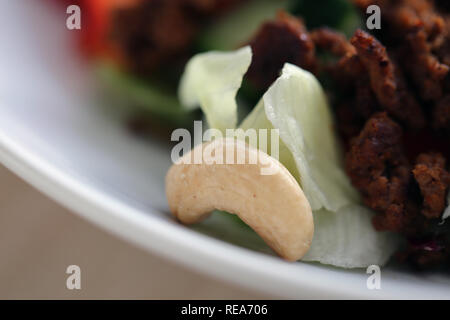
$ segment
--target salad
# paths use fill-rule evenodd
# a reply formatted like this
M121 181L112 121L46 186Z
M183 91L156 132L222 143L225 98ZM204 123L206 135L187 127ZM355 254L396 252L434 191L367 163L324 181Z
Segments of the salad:
M167 194L171 210L182 223L194 223L216 209L235 214L251 227L281 256L289 260L313 261L345 268L354 268L385 264L391 259L423 269L448 266L450 261L449 191L450 177L446 160L450 155L450 8L446 0L330 0L322 1L296 0L78 0L85 15L85 27L81 34L81 48L92 60L99 76L112 93L125 99L127 108L144 123L158 120L173 128L192 128L195 120L203 120L216 136L226 136L227 130L236 130L244 135L221 139L210 139L202 145L217 153L226 150L258 157L256 168L272 165L278 172L270 177L260 176L246 164L216 167L217 161L210 167L188 162L198 148L185 152L168 173ZM252 140L246 132L273 132L268 145L260 136ZM369 28L368 18L376 19L379 11L379 28ZM277 145L276 155L269 149Z

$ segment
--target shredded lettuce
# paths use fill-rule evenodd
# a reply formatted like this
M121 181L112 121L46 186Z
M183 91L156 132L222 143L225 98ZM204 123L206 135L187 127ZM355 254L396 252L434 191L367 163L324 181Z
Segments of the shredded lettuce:
M302 260L318 262L325 264L346 268L360 268L375 264L381 266L385 264L397 248L397 239L393 234L385 232L377 232L373 227L371 221L373 213L367 208L357 204L351 204L341 208L337 213L322 209L314 212L315 233L313 239L310 249Z
M286 64L280 76L267 91L254 109L240 124L240 129L278 129L280 141L279 160L290 171L300 184L313 209L315 229L314 239L305 260L347 268L364 267L372 264L383 265L398 246L392 234L376 232L371 223L372 211L360 205L357 191L352 186L342 167L342 157L333 127L333 121L326 97L320 84L312 74L293 65ZM196 57L190 68L188 67L181 83L180 92L180 99L186 107L194 107L197 103L205 111L210 127L222 129L235 128L237 105L235 97L247 69L251 61L251 50L247 47L240 50L228 53L215 52ZM197 71L202 74L196 76L192 73Z
M267 117L266 112L264 105L264 101L261 99L254 109L252 111L242 122L239 127L244 130L251 129L266 129L270 132L274 127ZM292 154L289 149L281 139L278 144L279 144L279 150L278 159L289 171L294 177L298 181L300 181L300 176L298 172L295 160ZM261 150L269 154L270 154L271 146L271 137L268 137L267 141L266 150ZM260 145L252 145L256 148L262 149ZM249 141L250 143L253 141Z
M339 150L339 144L336 138L332 117L325 94L319 82L312 74L293 65L286 64L280 76L264 95L264 104L267 117L274 127L279 129L281 139L293 155L300 177L300 183L314 211L324 208L335 212L345 205L357 201L358 197L357 193L350 183L348 178L342 168L341 163L342 157Z
M250 65L252 56L251 48L248 46L230 53L218 52L211 52L195 55L188 63L181 79L179 90L179 97L183 106L188 109L193 109L200 106L205 115L210 127L222 130L229 128L235 128L237 123L237 110L236 95L242 83L243 77Z

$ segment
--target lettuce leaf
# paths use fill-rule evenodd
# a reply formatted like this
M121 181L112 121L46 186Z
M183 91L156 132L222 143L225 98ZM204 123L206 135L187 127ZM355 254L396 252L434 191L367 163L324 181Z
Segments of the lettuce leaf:
M242 83L243 77L250 65L252 56L251 48L248 46L233 52L210 52L196 55L188 62L181 80L179 88L179 97L182 105L189 110L201 107L211 128L215 128L223 131L228 128L235 128L237 123L237 110L236 95Z
M331 212L325 209L314 211L314 216L315 232L310 249L302 260L305 261L313 261L345 268L360 268L375 264L381 266L385 264L397 248L397 238L393 234L385 232L377 232L373 227L371 221L373 214L369 209L357 204L351 204L341 208L338 212Z
M252 111L242 122L239 127L244 130L251 129L266 129L270 132L274 127L267 117L264 102L262 98L257 105ZM300 177L295 160L291 152L284 142L280 138L279 143L279 150L278 159L288 170L294 177L298 181L300 181ZM268 137L267 142L266 150L261 150L269 154L270 154L271 146L271 137ZM252 145L256 148L262 149L260 145Z
M319 82L311 73L291 64L285 64L281 75L263 96L266 116L273 126L280 130L280 137L293 156L300 176L300 183L314 211L324 208L333 212L350 203L358 201L358 194L352 186L341 165L342 156L339 149L339 144L336 138L332 116L325 94Z

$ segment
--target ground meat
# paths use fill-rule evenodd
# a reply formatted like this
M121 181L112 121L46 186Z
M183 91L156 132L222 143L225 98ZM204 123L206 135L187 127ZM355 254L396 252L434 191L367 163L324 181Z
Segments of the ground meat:
M375 114L368 120L360 134L351 142L351 147L346 156L346 170L352 182L360 191L366 205L377 212L373 220L374 227L380 231L394 231L409 237L415 237L427 234L430 224L420 210L419 195L415 194L414 183L412 179L411 168L403 150L401 125L395 123L385 112Z
M382 213L386 213L386 218L391 220L389 229L399 231L403 229L405 225L404 217L405 205L410 177L410 167L402 149L402 130L400 126L387 116L386 112L373 115L367 122L358 137L353 140L349 151L346 157L346 170L353 183L361 192L366 205L375 210Z
M410 70L410 74L417 87L420 91L420 95L424 100L429 101L429 100L436 101L442 98L444 87L443 83L449 71L449 66L439 62L438 58L432 53L431 45L427 41L427 35L423 28L422 28L416 32L407 35L407 43L405 46L404 63L406 69Z
M384 46L372 36L365 32L357 30L351 41L357 50L358 56L363 64L369 72L371 86L381 106L387 110L391 114L404 122L413 128L420 128L424 126L425 120L423 113L418 103L407 89L398 69L390 59Z
M382 28L389 28L388 32L383 32L386 39L393 39L398 40L407 33L423 26L429 35L437 35L440 31L442 29L443 23L441 16L436 12L433 1L427 0L353 0L353 3L365 13L368 6L372 5L376 5L380 7L382 16Z
M373 114L378 111L379 108L376 97L371 88L366 84L370 81L369 77L366 81L360 81L356 82L355 107L356 112L364 118L362 119L367 119ZM365 79L364 75L361 79Z
M356 80L363 76L367 73L358 56L355 48L346 38L343 34L328 28L319 28L311 32L311 36L317 48L328 54L332 53L337 59L337 63L334 58L330 63L325 63L321 62L319 66L322 72L330 73L334 79L335 79L341 90L345 90L350 87L353 88Z
M420 154L413 170L414 177L418 184L423 198L423 205L422 214L428 218L439 218L442 214L446 206L447 206L446 199L448 188L450 181L450 176L445 167L446 162L444 157L440 154L434 153Z
M110 39L121 52L130 70L137 74L146 75L150 74L157 68L168 64L182 56L187 54L194 39L202 26L209 20L221 14L233 6L246 0L141 0L134 6L120 9L113 12L112 30L110 34Z
M117 44L123 54L128 65L133 73L144 74L149 73L162 64L172 59L186 50L192 41L197 29L197 24L191 18L187 17L185 12L179 1L151 0L153 1L143 1L137 6L119 10L114 13L112 31L110 35L113 42Z
M331 73L337 83L345 83L345 98L337 104L336 114L340 131L352 129L354 138L344 137L351 144L346 155L346 169L354 185L361 193L366 204L377 212L373 221L376 230L388 230L400 233L406 237L408 245L401 255L403 260L423 268L450 262L450 224L441 224L440 218L447 205L446 201L450 180L445 158L450 156L450 147L448 143L450 128L450 19L447 0L352 0L365 14L366 8L373 4L380 6L382 17L382 29L374 32L381 41L359 30L351 40L357 54L345 54L335 66L336 71ZM335 48L345 48L341 39L335 38L333 44L326 44L331 53L339 52ZM355 134L356 129L362 118L370 117L367 123ZM366 108L371 94L375 96L375 107ZM386 110L388 115L376 113L377 107ZM345 113L339 111L344 102L346 107ZM367 78L371 86L363 86ZM363 73L358 66L358 62L363 65ZM365 79L364 70L368 75Z
M390 50L398 53L398 62L404 73L413 84L413 88L419 95L428 109L433 110L450 89L450 15L446 12L438 10L449 1L414 0L352 0L365 12L368 5L375 4L381 7L382 21L382 29L377 33Z
M338 130L346 142L352 137L356 136L361 129L365 121L375 112L379 110L377 100L368 84L370 81L368 74L364 66L361 62L354 46L348 41L344 35L328 28L320 28L310 32L317 49L327 54L331 54L336 58L324 63L319 63L320 74L330 75L334 80L340 96L345 97L343 101L337 102L335 109L339 124Z
M339 130L347 147L346 158L346 170L353 184L360 192L366 205L376 211L373 222L376 229L382 231L393 231L405 235L409 244L403 253L406 260L420 267L427 267L450 260L450 231L445 231L445 237L437 233L439 218L447 205L446 198L450 178L445 166L445 157L432 151L440 151L448 157L450 151L445 134L433 129L447 129L450 135L450 109L448 65L443 58L450 57L450 26L448 16L443 19L429 0L355 0L364 11L371 4L380 5L382 13L382 30L376 33L386 43L386 47L372 35L358 29L349 42L343 35L325 28L312 31L312 38L317 48L338 58L319 63L321 72L331 76L339 93L334 105Z
M340 58L337 63L326 65L325 69L333 76L341 91L344 91L345 95L353 97L354 101L354 109L361 121L365 121L374 113L381 109L386 110L392 116L415 129L422 128L425 124L425 117L419 104L408 88L400 69L395 62L389 57L385 47L371 35L358 29L349 43L342 34L326 29L320 29L312 32L312 37L317 47L325 50Z
M347 55L351 56L357 53L356 52L355 48L351 45L343 34L329 28L323 27L324 28L319 28L311 32L311 37L314 42L316 46L329 52L337 56L342 57Z
M264 90L278 77L283 66L286 62L297 65L314 73L317 67L314 42L313 42L302 21L298 18L291 16L284 12L279 12L276 20L264 23L254 37L250 42L253 53L253 59L247 75L249 80L257 89Z
M353 86L355 79L363 75L366 71L359 59L355 48L346 38L343 34L325 27L314 30L311 33L311 37L317 48L325 53L334 55L336 59L332 59L331 63L326 63L320 61L319 66L322 72L330 73L334 78L339 80L338 82L341 89L347 87L349 83Z

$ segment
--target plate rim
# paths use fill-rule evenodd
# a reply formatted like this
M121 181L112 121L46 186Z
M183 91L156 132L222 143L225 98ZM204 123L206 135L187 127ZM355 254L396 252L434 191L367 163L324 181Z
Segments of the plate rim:
M375 290L364 290L353 284L343 286L337 277L328 276L325 282L315 280L307 274L300 275L293 281L287 277L294 266L277 258L233 245L224 241L218 240L154 217L148 212L157 212L152 208L148 208L147 213L131 207L112 197L83 183L49 163L13 140L0 127L0 162L6 167L41 192L79 216L106 231L151 252L197 272L205 273L210 277L232 282L236 285L282 298L293 299L299 298L344 299L440 299L440 295L427 293L419 294ZM279 268L280 272L274 274L267 271L272 268ZM301 286L302 292L298 291Z

